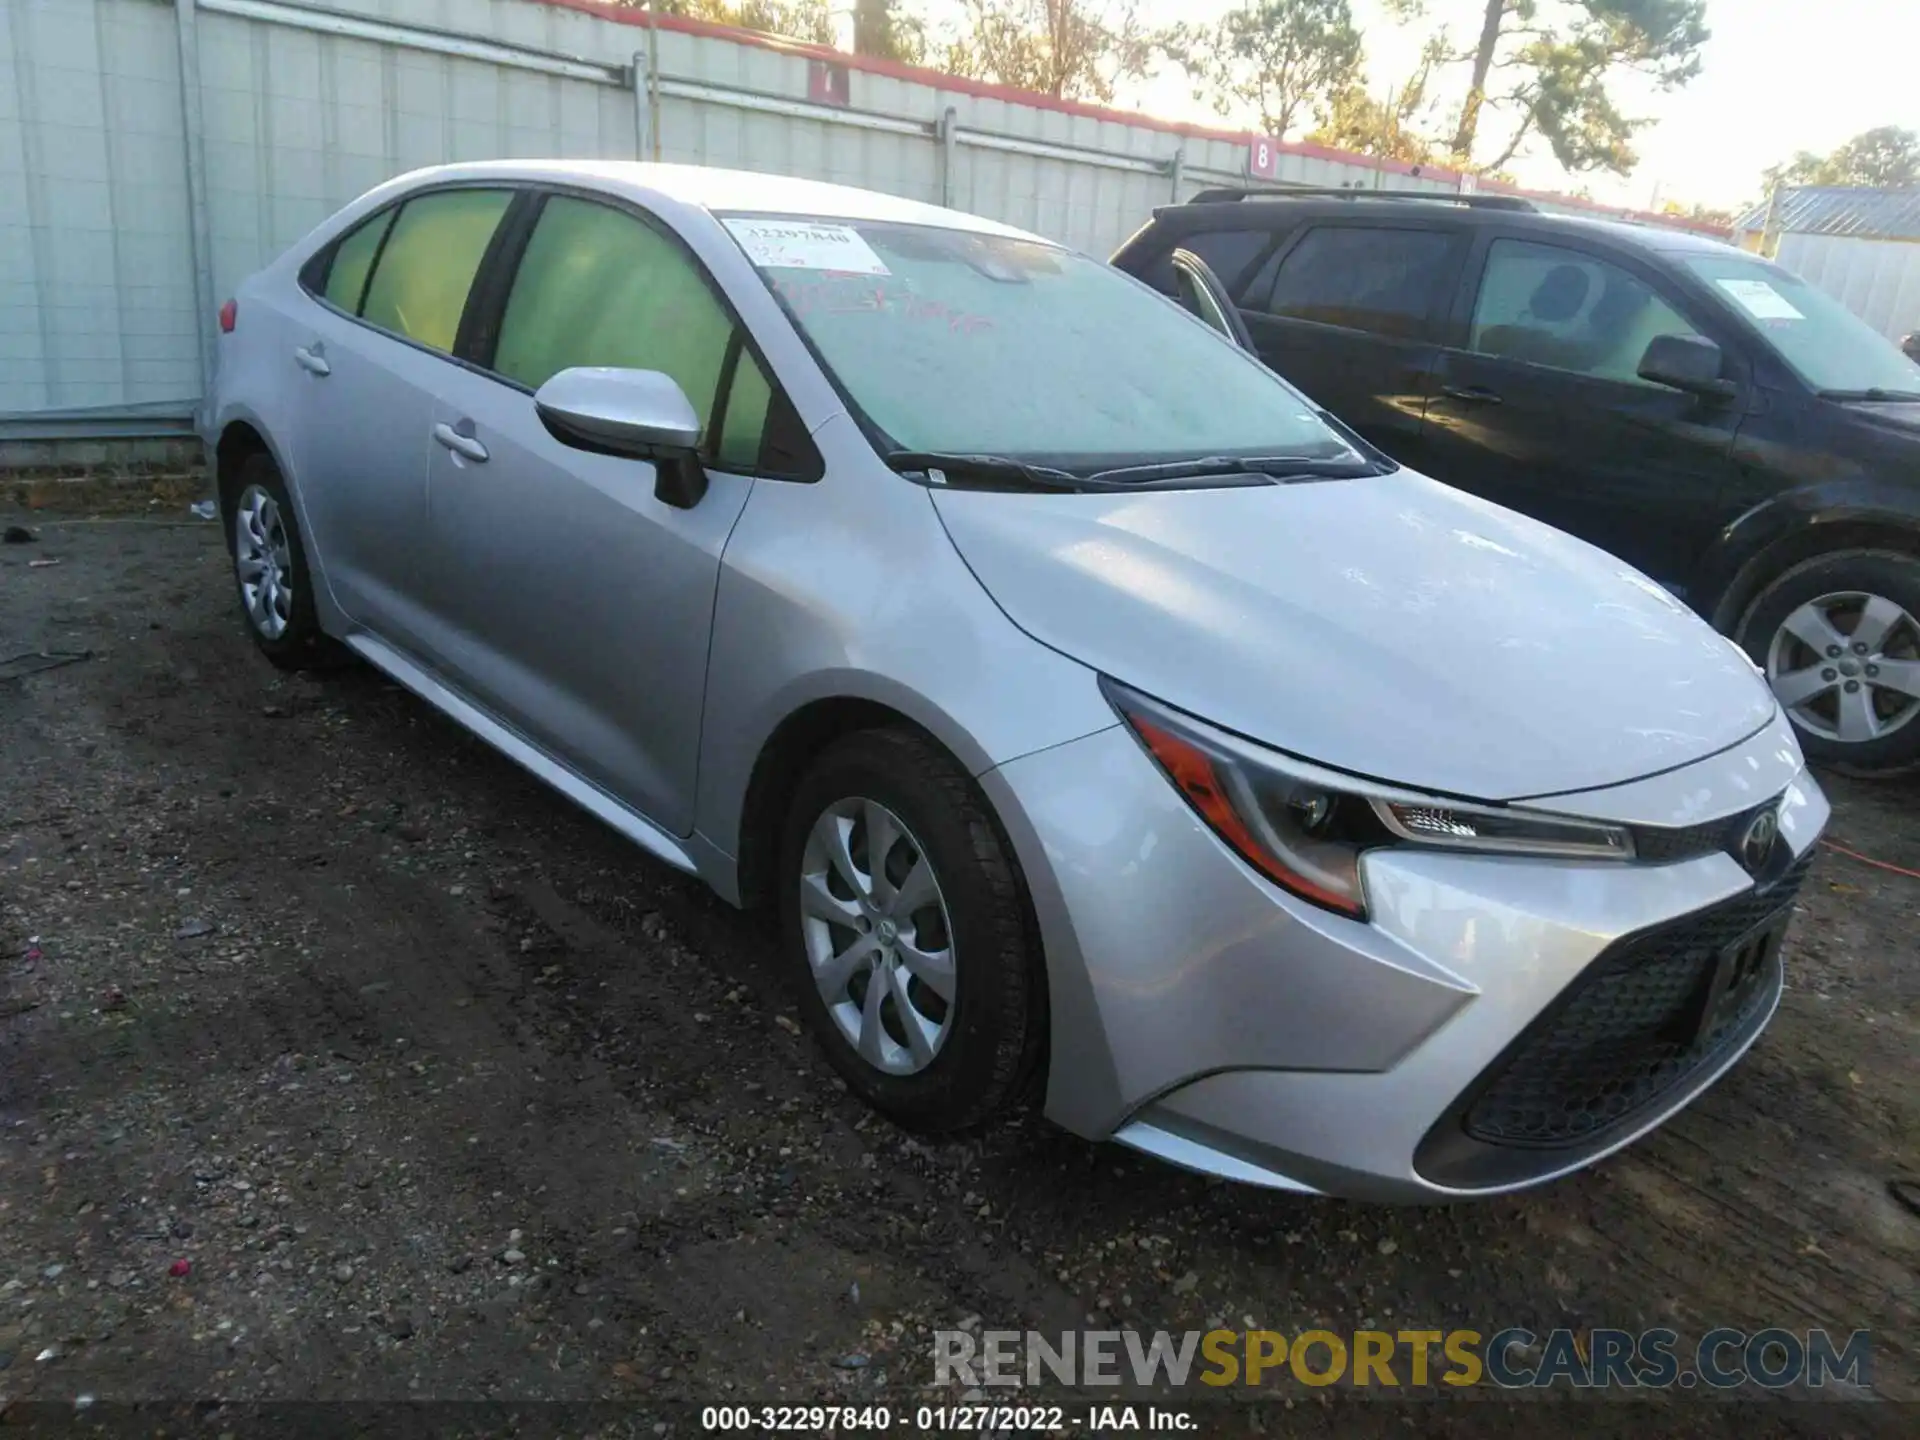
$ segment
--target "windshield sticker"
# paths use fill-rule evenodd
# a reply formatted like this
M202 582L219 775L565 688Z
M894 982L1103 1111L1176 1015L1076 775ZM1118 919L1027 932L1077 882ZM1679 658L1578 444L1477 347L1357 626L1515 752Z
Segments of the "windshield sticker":
M772 220L730 219L723 222L757 267L816 270L850 274L886 276L892 273L872 248L851 226L833 224Z
M1721 278L1715 282L1733 300L1755 318L1763 320L1800 320L1806 317L1766 280Z

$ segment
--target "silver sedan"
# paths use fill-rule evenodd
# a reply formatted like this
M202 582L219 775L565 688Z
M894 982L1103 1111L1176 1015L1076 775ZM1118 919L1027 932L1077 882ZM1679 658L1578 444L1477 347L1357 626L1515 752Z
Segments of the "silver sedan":
M222 312L218 383L204 411L244 619L270 661L298 668L357 654L668 863L777 918L794 987L822 1049L856 1092L901 1124L932 1132L979 1124L1033 1093L1056 1123L1209 1173L1290 1190L1416 1200L1511 1190L1587 1165L1665 1120L1731 1066L1767 1025L1782 987L1781 937L1827 808L1768 689L1744 656L1646 578L1584 543L1394 465L1195 316L1100 263L1018 230L902 199L779 177L666 166L507 161L419 171L368 193L244 285Z

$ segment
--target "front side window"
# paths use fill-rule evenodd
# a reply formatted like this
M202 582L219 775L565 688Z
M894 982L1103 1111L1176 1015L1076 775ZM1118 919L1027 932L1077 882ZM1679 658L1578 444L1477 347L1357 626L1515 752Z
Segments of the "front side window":
M1564 247L1501 239L1491 244L1473 318L1469 348L1480 354L1528 362L1598 378L1642 385L1637 368L1650 342L1660 335L1698 336L1698 331L1643 280L1604 260Z
M546 202L522 260L501 321L493 368L502 375L535 389L560 370L580 366L607 366L663 371L680 383L705 425L709 420L732 329L731 321L686 256L673 242L630 214L588 201L557 195Z
M674 242L630 213L568 195L546 200L507 298L491 367L499 374L534 390L564 368L601 366L662 371L677 381L698 414L709 455L724 468L757 469L775 391L751 351L736 342L736 325L691 259ZM717 433L713 430L718 397L731 363L731 384Z
M879 444L903 450L998 455L1068 466L1116 466L1217 455L1346 457L1351 451L1302 398L1255 360L1153 291L1107 266L1043 242L934 226L858 221L796 221L735 216L724 220Z
M404 203L381 250L359 313L367 322L437 350L452 352L471 285L492 238L513 197L505 190L461 189L432 192L412 198Z
M1266 309L1275 316L1305 320L1386 336L1417 337L1425 331L1427 319L1445 283L1452 238L1444 232L1350 226L1319 227L1306 234L1281 262Z
M1687 257L1686 265L1756 326L1783 361L1814 390L1871 398L1879 391L1896 398L1920 398L1920 364L1907 357L1891 342L1828 295L1777 265L1733 253Z

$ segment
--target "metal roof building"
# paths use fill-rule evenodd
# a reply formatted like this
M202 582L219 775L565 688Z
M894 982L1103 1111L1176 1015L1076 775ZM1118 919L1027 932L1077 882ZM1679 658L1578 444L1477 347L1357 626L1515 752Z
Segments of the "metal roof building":
M1772 200L1755 207L1735 223L1735 243L1766 254L1833 296L1891 339L1920 330L1920 188L1817 187L1782 188Z
M1852 236L1863 238L1920 241L1920 188L1877 189L1858 187L1819 186L1782 189L1776 225L1779 232ZM1763 201L1736 222L1735 231L1758 233L1767 227L1769 205Z

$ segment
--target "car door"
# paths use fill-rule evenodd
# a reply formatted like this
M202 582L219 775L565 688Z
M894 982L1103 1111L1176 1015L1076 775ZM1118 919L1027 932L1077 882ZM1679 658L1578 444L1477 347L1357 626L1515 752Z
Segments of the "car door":
M1423 385L1437 352L1437 339L1466 251L1465 233L1433 224L1355 221L1321 221L1308 226L1251 279L1240 302L1256 351L1271 368L1378 447L1397 458L1420 432Z
M1189 250L1177 249L1171 257L1176 298L1183 307L1242 349L1252 352L1253 345L1249 331L1225 287L1207 263Z
M334 597L349 617L405 648L418 650L426 634L421 548L426 529L427 439L437 380L450 362L470 286L513 197L502 188L452 188L420 192L366 220L309 265L301 278L314 302L291 328L287 363L301 371L291 446L302 508Z
M447 370L436 389L427 469L432 545L424 556L440 652L463 691L575 771L676 835L690 832L709 635L722 551L765 459L770 416L787 413L753 347L700 264L666 228L622 206L559 192L541 196L516 265L506 258L489 281L498 318L480 325L471 367ZM578 365L663 370L685 390L704 426L709 489L690 509L657 498L653 463L569 447L550 434L536 413L533 392L552 375Z
M1744 366L1733 343L1649 268L1572 243L1490 232L1480 245L1454 318L1454 341L1438 357L1414 463L1441 480L1520 510L1600 545L1679 591L1722 520L1721 499L1743 405L1739 397L1700 397L1640 379L1636 371L1647 345L1657 334L1701 335L1723 346L1727 378L1744 381Z

